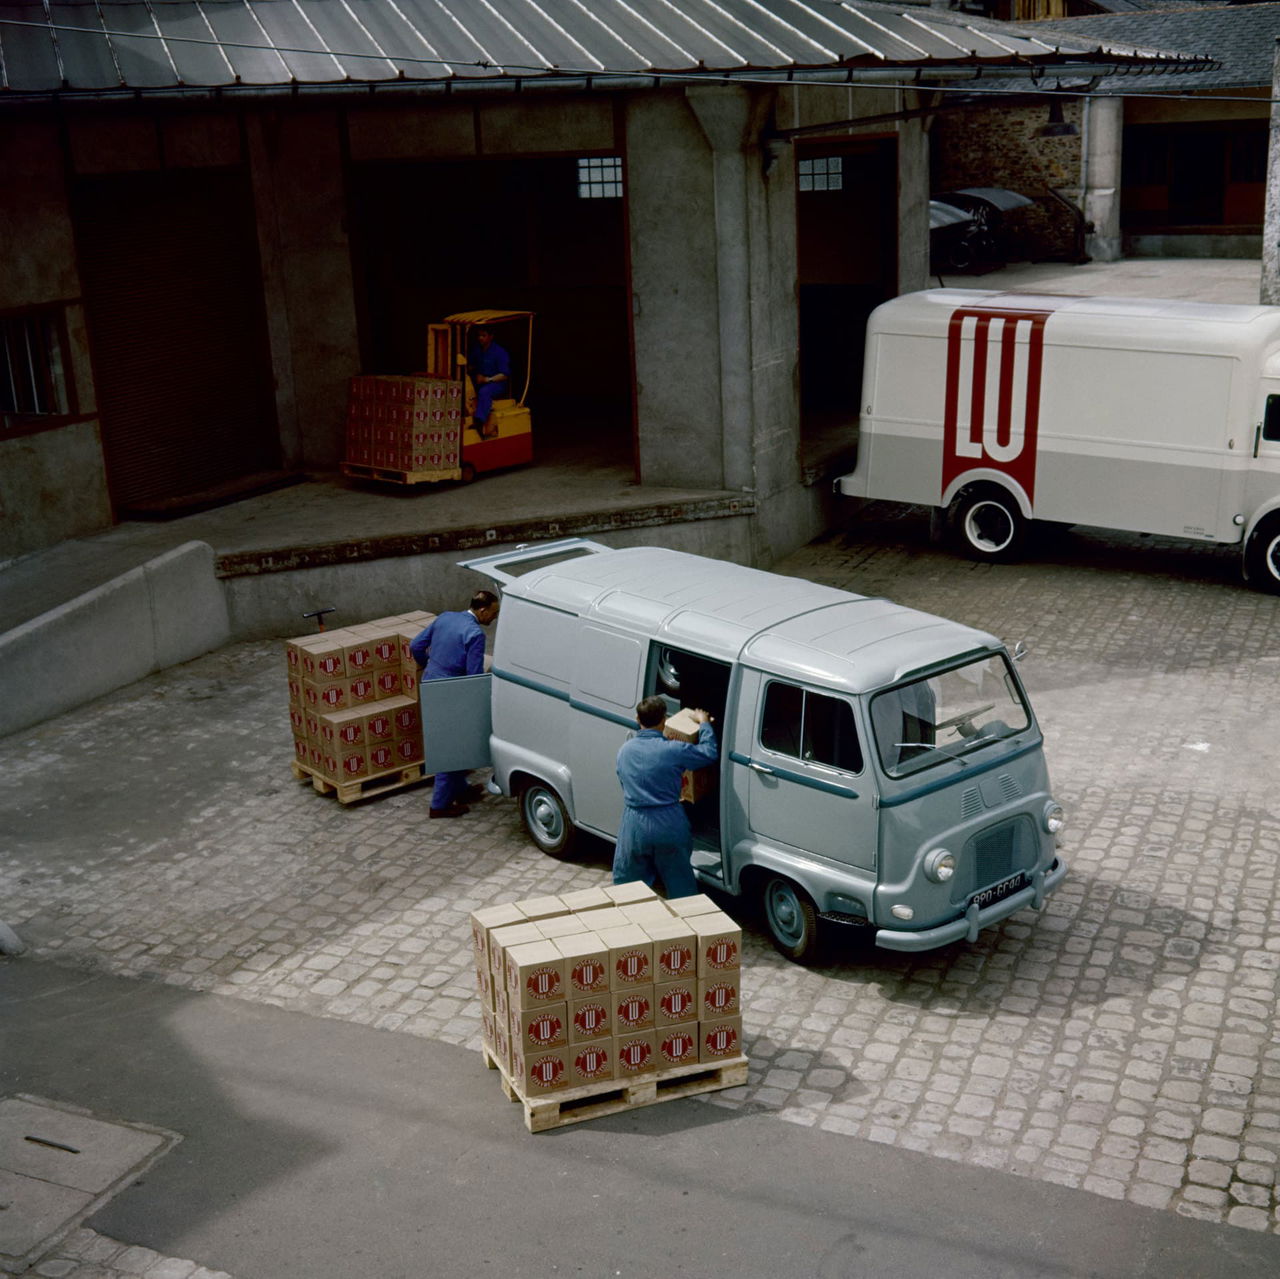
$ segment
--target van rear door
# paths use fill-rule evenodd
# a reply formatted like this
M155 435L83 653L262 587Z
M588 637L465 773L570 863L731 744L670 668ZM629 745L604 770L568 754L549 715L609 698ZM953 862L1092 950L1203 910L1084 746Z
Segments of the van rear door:
M418 685L424 744L425 773L461 771L491 766L490 738L491 732L491 674L424 680Z

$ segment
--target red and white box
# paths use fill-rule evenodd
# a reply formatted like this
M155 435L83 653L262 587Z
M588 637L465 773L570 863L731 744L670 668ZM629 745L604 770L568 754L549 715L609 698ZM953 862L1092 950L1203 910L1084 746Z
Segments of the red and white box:
M611 992L606 992L602 997L591 996L569 1001L569 1014L568 1037L571 1044L611 1038L613 1034L613 1002Z
M690 917L689 921L698 939L697 974L699 978L707 978L719 974L738 970L740 966L741 944L741 930L728 915L717 912Z
M569 1050L567 1046L524 1053L513 1047L512 1056L513 1074L525 1096L545 1095L568 1087L570 1082L568 1067Z
M710 1022L699 1022L699 1062L711 1063L733 1059L742 1055L742 1018L738 1016Z
M655 1001L654 988L650 986L624 988L611 992L614 1033L618 1036L628 1035L634 1032L652 1029L655 1025Z
M506 952L507 989L512 1009L545 1006L565 1001L567 988L566 961L550 941L540 940L511 947Z
M511 1011L510 1025L513 1043L518 1043L524 1053L563 1046L569 1042L568 1027L568 1005L563 1003L530 1009L515 1009Z
M646 932L654 942L654 979L656 983L692 977L696 974L697 958L697 938L693 929L686 921L670 917L664 922L643 925Z
M699 1061L699 1028L697 1022L687 1022L658 1028L655 1037L655 1049L658 1060L658 1069L690 1064Z
M683 979L658 985L655 989L655 1024L661 1027L697 1020L698 1015L698 983L693 979Z
M553 943L566 960L569 999L606 994L610 991L609 949L594 932L587 931L553 939Z
M737 970L708 979L698 981L697 1013L699 1020L706 1021L720 1020L741 1014L739 974Z
M621 1079L651 1073L657 1069L654 1031L650 1030L615 1037L613 1041L615 1052L615 1078Z
M653 985L653 943L640 926L629 924L622 927L597 930L597 934L609 948L610 956L611 985L614 990L629 986Z
M570 1045L568 1057L569 1088L609 1081L615 1077L613 1041L606 1039L601 1041Z

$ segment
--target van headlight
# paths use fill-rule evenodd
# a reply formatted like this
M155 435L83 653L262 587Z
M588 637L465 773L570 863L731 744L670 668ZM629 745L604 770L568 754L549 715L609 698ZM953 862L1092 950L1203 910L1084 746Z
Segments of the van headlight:
M1063 808L1055 802L1051 802L1044 808L1043 821L1045 829L1051 834L1057 834L1065 827L1066 817Z
M951 880L955 874L956 864L955 855L945 848L938 848L927 854L924 863L924 872L929 879L936 883L945 883Z

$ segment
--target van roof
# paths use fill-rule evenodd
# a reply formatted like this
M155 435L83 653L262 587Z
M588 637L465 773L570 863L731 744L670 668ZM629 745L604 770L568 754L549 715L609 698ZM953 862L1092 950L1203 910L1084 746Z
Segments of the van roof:
M663 548L640 547L596 552L533 570L506 583L504 595L526 599L723 660L737 660L766 672L795 676L855 693L890 685L913 672L966 652L1000 647L1000 641L984 632L879 598L858 595L821 584Z
M912 292L883 303L871 315L867 331L935 336L944 331L952 313L963 308L1052 312L1045 326L1045 341L1110 347L1118 340L1155 349L1191 349L1204 354L1239 354L1241 347L1260 348L1280 343L1280 306L1207 303L1174 299L1078 295L954 288Z

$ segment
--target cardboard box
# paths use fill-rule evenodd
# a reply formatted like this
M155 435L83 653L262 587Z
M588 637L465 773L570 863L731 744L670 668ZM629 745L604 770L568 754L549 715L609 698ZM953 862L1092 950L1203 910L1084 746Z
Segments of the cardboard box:
M487 968L489 964L489 936L492 930L522 922L522 917L511 904L501 904L482 908L472 912L469 918L473 949L478 961L483 960Z
M506 950L506 985L512 1009L521 1009L565 1002L567 992L566 961L550 941L540 940L513 946Z
M338 632L332 632L299 645L301 655L304 679L318 684L345 679L348 673L345 662L344 646Z
M311 745L305 735L295 735L293 739L294 745L294 756L297 764L310 766L310 749Z
M718 777L718 770L713 763L701 768L683 771L679 802L688 803L696 803L715 790Z
M590 929L598 933L605 929L627 926L630 922L618 907L611 904L607 907L593 908L583 913L584 920Z
M359 627L347 628L343 634L343 658L348 676L370 673L373 667L373 653L370 639L361 633Z
M491 970L498 984L505 986L507 982L505 963L505 952L508 948L527 943L542 940L540 933L522 916L517 916L516 921L508 924L496 919L486 926L486 946ZM515 909L508 906L488 908L493 911Z
M611 1080L615 1077L613 1041L607 1039L598 1042L570 1045L568 1058L569 1088Z
M646 932L654 942L654 979L655 983L696 976L697 938L693 929L683 920L669 918L665 923L643 925Z
M570 999L607 993L610 988L610 969L608 948L593 931L550 939L565 959L567 966L568 994Z
M319 685L309 681L304 681L303 692L305 706L321 713L333 712L347 708L349 703L345 679L338 681Z
M494 1055L496 1059L509 1075L513 1073L513 1065L510 1047L510 1036L504 1015L495 1010L493 1025L494 1041Z
M742 1030L742 1018L737 1016L710 1022L699 1022L699 1062L712 1063L732 1059L743 1055L741 1040Z
M421 763L424 758L424 746L421 736L397 738L393 743L393 749L397 767Z
M614 1038L615 1079L623 1079L654 1072L657 1068L654 1031L650 1030Z
M584 934L590 931L587 923L580 917L576 915L563 915L534 921L543 936L552 939Z
M638 924L643 927L649 924L664 924L674 919L665 902L659 899L654 899L635 903L628 903L618 907L629 922Z
M398 665L373 670L372 677L378 700L391 699L406 696L401 676L401 671Z
M375 702L378 698L378 692L372 672L365 672L348 676L344 682L347 693L347 706L359 706Z
M398 765L394 747L394 743L382 742L370 743L367 749L370 776L396 770Z
M717 913L692 916L689 921L697 936L699 948L697 974L699 979L737 970L740 966L741 942L741 930L727 914Z
M660 1028L655 1035L655 1049L659 1069L699 1062L699 1029L696 1021L679 1024Z
M651 1029L655 1026L655 996L653 986L643 986L611 991L612 1015L615 1036L624 1036L633 1032Z
M364 721L366 740L371 743L378 742L391 743L395 738L393 711L394 702L390 701L376 702L372 705L364 707L361 712Z
M597 934L609 949L610 955L611 988L616 989L630 986L653 985L653 943L638 925L629 924L623 927L598 930Z
M411 698L404 698L392 709L393 735L395 739L414 738L421 740L422 732L419 702Z
M560 899L568 910L572 912L579 912L600 907L611 906L613 901L601 887L593 887L559 894Z
M722 1020L741 1013L740 999L739 972L735 971L697 982L697 1015L699 1020L706 1021Z
M569 913L563 902L557 895L545 895L514 902L515 907L520 910L526 919L533 920L564 916Z
M607 992L602 996L569 1001L569 1014L568 1035L570 1044L611 1038L613 1034L613 997L611 992Z
M342 747L363 747L366 743L366 713L357 707L320 716L322 739L327 743L331 741Z
M693 718L693 709L685 707L679 710L667 718L663 726L663 735L669 739L690 743L698 742L700 724Z
M610 884L603 886L603 890L614 904L620 906L624 904L650 900L659 900L657 894L649 886L637 881L620 884Z
M369 776L369 761L367 752L363 746L349 746L338 742L335 748L337 760L338 775L345 781L359 780Z
M513 1044L518 1044L524 1053L563 1046L569 1042L568 1027L568 1003L558 1003L553 1005L529 1009L512 1009L510 1026Z
M655 987L655 1025L662 1027L689 1022L698 1019L699 986L695 979L689 978L663 983Z
M474 966L477 990L481 998L482 1012L492 1012L494 1005L494 988L492 974L486 961L477 956Z
M512 1056L513 1076L521 1092L527 1097L543 1095L568 1087L569 1083L568 1064L569 1050L567 1046L522 1053L513 1047Z
M722 913L721 909L713 899L703 893L690 896L668 900L666 904L669 911L673 916L684 918L696 915L711 913Z

